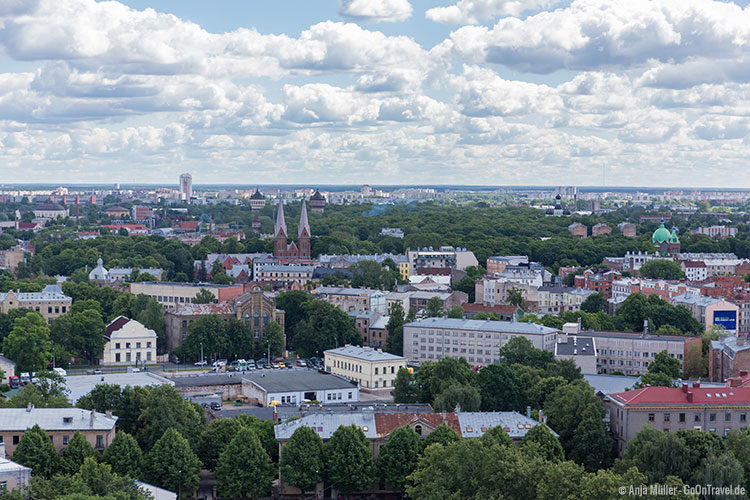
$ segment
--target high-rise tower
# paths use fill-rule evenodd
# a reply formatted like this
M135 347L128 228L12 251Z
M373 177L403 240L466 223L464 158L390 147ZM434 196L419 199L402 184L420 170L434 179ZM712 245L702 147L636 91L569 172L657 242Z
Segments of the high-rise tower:
M180 175L179 182L181 199L189 202L192 195L192 177L190 173L185 173Z

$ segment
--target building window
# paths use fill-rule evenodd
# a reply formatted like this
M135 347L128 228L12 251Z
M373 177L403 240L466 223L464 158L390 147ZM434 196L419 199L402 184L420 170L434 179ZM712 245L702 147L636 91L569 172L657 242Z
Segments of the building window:
M709 421L714 422L716 419L716 413L710 413L709 416Z
M701 422L701 415L700 413L696 413L695 415L694 413L694 422Z
M120 343L116 343L115 346L116 349L120 349Z
M69 442L69 435L63 435L63 445L67 445Z
M418 424L414 428L415 432L420 436L422 435L422 426Z
M725 415L725 421L731 421L731 412L726 412Z
M669 422L670 420L670 413L664 413L663 419L664 417L664 422Z
M120 353L116 353L115 356L115 362L120 362L121 360L121 355Z
M331 393L327 394L327 400L330 401L331 401L331 394L329 394Z
M740 422L746 422L746 413L740 413Z
M101 449L104 447L103 444L103 436L101 435L97 435L96 438L96 447L97 449Z
M378 375L378 367L375 367L374 372L375 375Z
M649 413L648 416L648 421L650 422L654 422L655 420L655 414L653 413Z
M679 422L684 423L686 419L686 417L685 413L680 413L679 416Z

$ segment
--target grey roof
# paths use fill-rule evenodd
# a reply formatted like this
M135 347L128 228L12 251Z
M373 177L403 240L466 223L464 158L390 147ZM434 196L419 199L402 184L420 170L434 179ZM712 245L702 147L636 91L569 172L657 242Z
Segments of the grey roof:
M31 471L31 468L22 465L0 456L0 474L15 473L26 471Z
M244 376L244 374L227 373L225 374L214 374L196 375L180 376L172 378L172 380L176 388L194 386L232 385L241 383Z
M730 359L734 360L737 352L750 349L750 343L748 343L748 335L744 334L744 345L738 345L739 336L731 336L716 340L711 341L711 345L712 349L720 350L727 355Z
M343 347L327 350L323 354L332 354L344 356L360 360L373 362L388 361L406 361L405 357L392 354L371 348L348 345Z
M12 292L0 293L0 301L4 301L9 293L13 293L15 295L19 302L32 301L71 301L72 298L61 293L44 291L42 292L20 292L10 291Z
M480 320L473 320L454 318L427 318L404 324L405 326L427 328L440 328L460 330L487 331L502 333L535 334L540 335L556 333L558 330L541 325L531 323L502 321Z
M314 270L314 266L288 264L288 265L272 265L259 265L259 271L261 272L265 271L298 272L308 272L312 273Z
M681 343L690 338L695 338L690 336L666 335L648 334L644 336L642 333L632 332L593 331L589 330L584 333L595 338L614 338L640 340L654 340L670 342L679 342Z
M174 385L174 383L167 379L149 372L140 372L136 373L106 373L99 375L81 375L69 376L65 378L68 395L68 399L71 403L75 403L79 398L87 394L98 385L105 384L118 385L122 387L129 386L133 387L162 385L165 384Z
M377 438L375 419L374 413L366 412L359 412L357 413L335 414L316 414L303 417L299 419L290 421L274 426L275 435L277 440L289 439L296 429L303 426L312 428L323 439L329 439L334 432L341 426L355 425L360 428L368 439L373 439Z
M618 375L596 374L584 374L583 376L587 383L593 387L595 392L601 392L606 395L608 394L624 392L628 389L630 389L640 380L639 376L634 377Z
M318 371L306 370L296 370L292 371L268 372L249 374L245 375L242 379L256 385L268 393L278 393L342 389L357 387L357 384L339 376Z
M228 409L224 409L213 412L220 418L233 418L242 415L247 415L254 416L262 420L274 420L274 414L275 416L274 408L253 406L248 407L241 407Z
M38 424L44 431L63 430L73 431L78 430L110 430L114 428L117 416L109 417L101 413L94 413L94 420L92 424L90 416L91 411L75 408L33 408L29 411L25 408L0 408L0 431L23 431ZM64 422L64 418L72 418L71 422Z
M595 356L594 342L592 337L584 337L576 335L574 336L569 336L567 342L556 342L555 355L572 356L574 355L579 356Z
M461 412L457 413L462 437L480 437L488 430L494 427L502 427L513 438L519 439L525 436L530 429L541 423L517 412L510 411L508 412ZM550 429L553 435L558 436L555 432Z
M336 413L341 414L369 412L379 413L433 413L433 408L428 403L420 403L400 404L389 402L365 401L367 402L348 403L314 404L297 404L299 405L288 404L276 405L275 410L280 420L284 421L292 417L301 417L313 414L329 414Z
M670 299L670 302L678 304L686 304L697 305L703 307L709 306L718 303L722 300L695 293L689 293L687 292L682 294L675 296Z

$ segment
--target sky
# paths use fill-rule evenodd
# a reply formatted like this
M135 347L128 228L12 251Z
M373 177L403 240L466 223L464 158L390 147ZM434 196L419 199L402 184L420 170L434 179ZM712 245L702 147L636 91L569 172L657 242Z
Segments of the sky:
M692 0L216 0L210 2L178 0L0 0L0 183L141 183L176 184L180 172L191 172L194 184L402 184L750 187L750 9L747 2Z

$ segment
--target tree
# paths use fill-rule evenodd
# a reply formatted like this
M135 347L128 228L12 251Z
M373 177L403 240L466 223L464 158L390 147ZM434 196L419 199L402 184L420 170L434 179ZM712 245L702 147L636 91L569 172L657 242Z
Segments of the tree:
M666 259L653 259L643 264L640 269L641 276L645 278L654 279L680 280L685 278L685 276L680 265L674 261Z
M345 426L341 425L333 434L328 442L324 446L324 459L326 476L331 483L333 488L346 493L367 489L373 482L373 461L372 452L366 437L361 429L355 426Z
M310 295L303 291L299 290L281 292L276 299L276 306L285 312L285 331L287 340L287 344L291 347L295 347L295 342L294 335L296 330L297 324L307 318L307 312L304 306L308 301L313 300Z
M200 460L192 451L188 442L176 429L169 427L155 443L150 451L145 455L143 473L147 482L166 489L177 492L179 497L183 492L192 492L197 489L199 482L199 475L201 468Z
M573 359L557 359L546 365L545 372L545 377L561 377L568 382L571 382L575 380L584 379L580 368Z
M71 475L76 473L80 468L86 458L92 457L96 457L97 453L86 439L81 432L76 431L66 447L63 451L62 464L62 471Z
M583 466L587 471L592 472L609 467L612 461L613 440L603 421L604 411L601 407L589 404L581 412L581 419L574 431L574 441L569 443L570 453L566 455L577 463Z
M141 468L143 460L142 452L135 438L129 434L122 431L117 431L115 438L103 454L103 461L107 463L111 466L113 472L123 476L128 476L135 479L140 479L142 475L142 470Z
M479 411L481 403L481 397L479 391L474 387L468 384L451 384L444 388L435 398L433 404L434 411L442 411L449 412L454 411L455 407L460 407L462 411L469 411L467 412Z
M446 357L436 362L428 361L423 363L417 372L415 381L417 398L417 402L432 403L438 394L451 385L458 384L462 385L467 384L471 385L475 383L477 375L475 371L473 371L464 358L457 359Z
M263 351L267 353L270 347L270 354L272 357L281 355L284 347L284 336L283 331L280 325L274 321L272 321L267 326L264 332L263 345Z
M507 364L492 364L482 368L479 372L478 377L481 399L481 411L510 411L522 409L522 388L519 381Z
M143 406L138 419L140 428L137 435L142 449L146 450L162 436L169 428L184 436L188 436L196 442L199 438L201 429L205 420L203 413L196 405L186 399L171 386L167 385L162 385L149 388Z
M196 452L204 467L209 470L215 471L220 456L242 427L242 422L236 418L219 418L212 421L203 428Z
M392 392L394 402L399 403L412 403L417 402L417 391L414 378L407 368L401 367L397 373L394 383L394 388Z
M199 360L201 353L201 345L204 353L213 353L226 356L230 354L237 354L230 351L230 344L227 332L228 323L216 314L209 314L200 317L189 325L187 334L181 346L175 351L178 356L184 359L192 359Z
M443 422L439 425L422 440L422 449L424 450L431 445L434 444L448 445L461 439L457 432Z
M346 313L331 303L321 300L311 300L305 303L306 319L298 322L294 336L296 351L304 357L311 357L330 349L346 344L357 345L362 345L362 337L360 333L355 327L354 320Z
M530 446L532 443L538 446L538 448L542 453L543 458L551 462L558 462L564 460L564 453L561 445L558 440L550 431L546 425L540 424L531 428L521 440L521 447Z
M413 472L416 466L421 449L420 437L411 426L406 425L395 429L388 438L387 442L381 447L377 465L379 477L385 488L393 490L404 490L407 476Z
M300 425L294 432L281 451L280 473L282 480L286 483L301 490L303 494L314 489L317 484L322 481L323 461L323 442L319 435L309 427Z
M459 305L455 305L448 311L447 316L448 318L461 319L463 319L464 315L464 311L462 307Z
M666 433L645 425L643 429L637 433L634 439L629 442L621 461L616 468L619 472L634 467L646 475L650 483L661 483L669 476L674 476L686 479L691 474L690 465L690 453L683 438L674 433Z
M49 339L49 330L44 319L39 313L29 312L24 316L16 318L13 328L10 333L3 341L3 351L5 355L16 363L16 368L19 372L28 371L39 371L47 368L47 364L51 359L51 353L52 345Z
M750 432L747 428L740 430L732 430L727 437L726 445L727 449L744 467L745 487L746 491L750 491Z
M427 302L425 306L424 313L426 317L438 317L442 315L442 303L439 297L431 297Z
M711 485L718 488L725 487L735 487L743 484L744 474L743 465L730 453L717 454L711 454L705 458L695 473L695 478L696 484Z
M31 468L32 474L44 477L49 478L60 470L60 458L56 451L50 438L41 428L37 423L32 428L28 429L24 432L12 457L13 461Z
M507 432L499 426L491 428L484 433L481 438L482 442L489 446L495 445L500 446L514 446L514 442Z
M516 306L524 310L526 309L526 302L524 298L521 290L515 288L511 288L511 289L507 291L507 300L510 305Z
M386 346L386 351L399 356L403 355L403 328L405 321L404 314L404 310L401 302L397 300L391 308L388 322L386 326L388 334Z
M675 387L674 379L679 377L681 364L680 361L669 356L665 349L655 355L654 360L649 365L646 373L642 375L640 381L633 386L639 388L647 385L669 387Z
M240 415L235 417L242 425L251 429L255 434L273 463L278 463L278 443L275 437L274 426L274 422L270 420L262 420L255 416L251 415Z
M201 288L196 294L195 298L192 301L192 303L197 304L207 304L216 302L216 298L213 293L209 290L205 288Z
M274 474L268 455L264 450L254 432L246 427L242 427L220 456L215 475L220 496L231 497L263 496L269 493Z
M541 479L538 486L538 500L578 500L581 496L581 483L583 482L585 473L583 468L577 464L571 461L560 461L549 466Z
M503 362L508 365L516 364L516 363L537 368L543 368L554 359L551 352L535 348L528 339L517 335L500 348L500 356Z
M605 311L607 306L607 302L605 298L603 293L597 292L588 296L582 303L580 309L587 313L595 313Z

